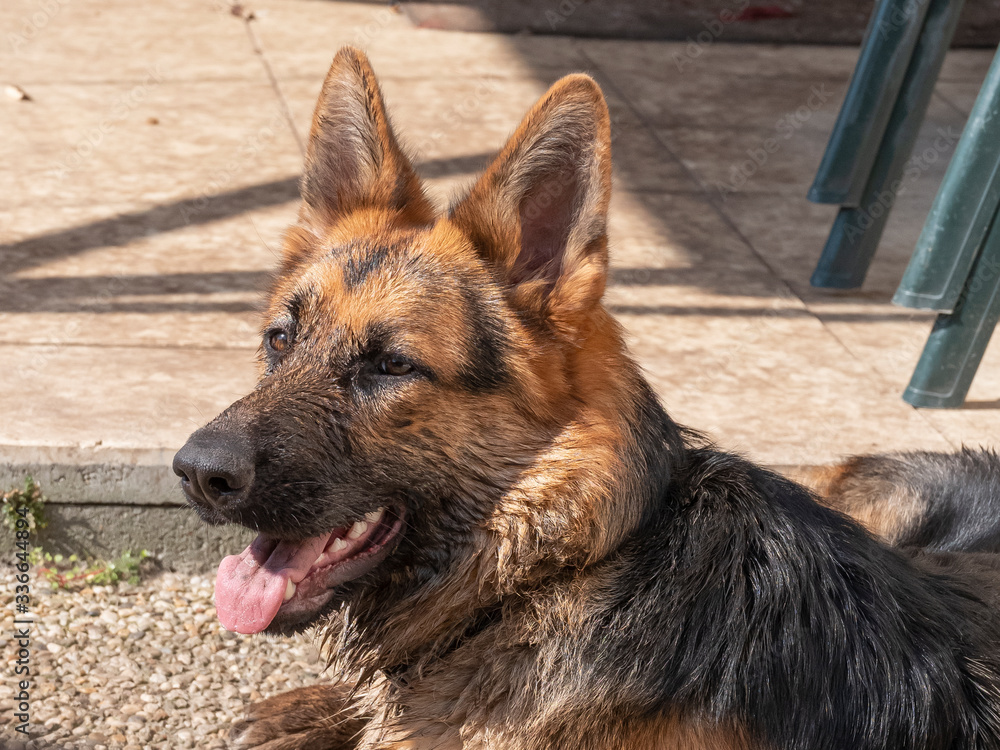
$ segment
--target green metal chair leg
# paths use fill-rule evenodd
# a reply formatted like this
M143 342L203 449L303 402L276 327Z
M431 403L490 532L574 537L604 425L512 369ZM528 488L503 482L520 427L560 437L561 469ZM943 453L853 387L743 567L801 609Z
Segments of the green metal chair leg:
M840 209L810 282L813 286L831 288L857 288L862 284L882 234L897 193L902 186L901 178L921 125L963 4L962 0L930 0L924 26L907 71L869 178L857 207Z
M1000 50L998 50L972 111L905 273L893 300L897 304L915 308L947 311L954 309L972 265L1000 204Z
M867 28L858 62L814 182L808 194L809 201L857 206L869 176L922 29L928 5L927 0L879 0Z
M904 396L905 401L917 407L938 408L954 408L962 405L1000 315L1000 219L995 215L981 252L975 262L962 294L953 313L938 316Z

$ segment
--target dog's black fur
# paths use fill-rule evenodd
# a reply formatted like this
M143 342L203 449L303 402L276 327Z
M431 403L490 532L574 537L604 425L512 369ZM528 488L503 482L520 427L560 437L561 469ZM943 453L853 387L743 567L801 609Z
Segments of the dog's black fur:
M772 748L809 748L995 748L1000 744L1000 559L993 555L947 555L889 549L839 513L820 505L800 486L733 456L707 449L689 450L654 521L607 563L617 570L617 596L593 624L587 645L599 665L598 674L611 682L636 653L657 666L629 685L647 711L680 707L721 719L735 714ZM956 484L953 491L927 484L928 499L951 507L974 491ZM979 508L1000 508L1000 481L976 486ZM956 477L961 469L949 469L949 460L936 456L928 469ZM976 461L969 453L952 458L958 464ZM976 514L969 514L968 539L976 524Z

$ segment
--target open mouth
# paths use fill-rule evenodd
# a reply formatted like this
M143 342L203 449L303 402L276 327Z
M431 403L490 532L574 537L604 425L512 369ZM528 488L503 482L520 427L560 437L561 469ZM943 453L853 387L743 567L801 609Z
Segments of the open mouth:
M389 555L403 525L403 512L390 508L382 508L349 525L337 528L325 534L299 541L291 541L260 535L240 554L227 557L220 564L216 580L215 603L220 622L228 630L246 634L260 633L279 622L283 626L304 624L314 619L334 596L333 588L371 571Z

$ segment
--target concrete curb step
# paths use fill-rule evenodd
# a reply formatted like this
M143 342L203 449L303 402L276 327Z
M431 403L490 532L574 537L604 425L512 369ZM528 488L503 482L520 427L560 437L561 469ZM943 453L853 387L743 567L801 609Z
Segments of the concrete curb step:
M149 549L166 569L192 574L212 572L224 556L241 551L255 534L241 527L212 527L202 522L186 504L170 466L173 450L146 450L35 446L0 446L0 488L5 490L22 485L26 476L33 476L47 498L48 525L31 542L50 552L112 559L125 550ZM0 531L0 560L10 560L14 549L14 535L4 527Z

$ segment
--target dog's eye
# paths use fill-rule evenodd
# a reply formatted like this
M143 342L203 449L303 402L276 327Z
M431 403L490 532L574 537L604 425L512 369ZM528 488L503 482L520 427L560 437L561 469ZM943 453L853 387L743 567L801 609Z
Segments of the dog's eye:
M413 365L402 358L398 356L388 356L380 362L378 368L381 373L393 376L402 376L408 374L414 370Z
M280 354L285 352L289 346L289 337L286 331L282 330L270 331L266 336L267 346L273 351Z

